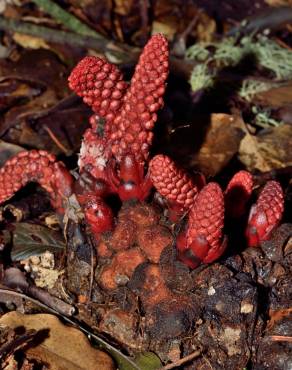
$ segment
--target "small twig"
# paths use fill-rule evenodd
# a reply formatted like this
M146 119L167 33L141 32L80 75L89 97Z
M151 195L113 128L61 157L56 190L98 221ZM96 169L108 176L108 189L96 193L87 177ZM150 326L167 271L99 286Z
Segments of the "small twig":
M7 19L3 17L0 17L0 29L7 31L17 32L41 38L49 42L53 42L63 44L67 44L85 48L89 48L116 58L116 62L127 63L134 61L137 59L136 49L132 47L105 39L101 39L90 36L86 36L71 32L57 30L46 27L33 24L28 22L24 22L12 19Z
M94 248L94 244L91 238L89 238L89 241L91 249L91 258L90 275L89 290L88 295L88 299L91 300L92 296L92 294L94 278L95 263Z
M292 337L290 336L284 336L272 335L274 336L269 336L269 338L273 341L280 341L291 342L292 344Z
M72 316L76 311L75 307L67 303L60 299L49 294L49 293L42 289L32 285L27 289L28 294L39 300L44 303L48 306L54 309L58 312L64 315L68 316Z
M139 0L139 4L141 17L141 29L143 37L143 41L146 42L148 35L148 28L149 18L148 14L149 2L148 0Z
M199 350L198 350L194 352L189 355L188 355L177 361L173 362L172 363L165 366L160 369L161 370L169 370L182 365L185 363L190 361L201 355L202 351L200 348Z
M66 154L64 155L70 155L71 153L71 151L66 148L59 140L49 127L46 125L43 126L43 127L47 132L52 140L60 149L61 150Z

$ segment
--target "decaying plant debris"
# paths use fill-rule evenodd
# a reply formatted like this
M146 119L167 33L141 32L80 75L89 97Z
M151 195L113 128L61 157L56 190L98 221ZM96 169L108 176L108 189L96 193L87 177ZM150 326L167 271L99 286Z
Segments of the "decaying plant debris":
M1 11L0 24L3 47L0 65L0 131L1 135L0 150L0 223L0 361L3 369L173 369L288 369L292 366L291 287L292 230L291 197L291 75L290 25L286 25L291 8L275 8L275 17L270 11L273 2L261 2L258 17L252 18L254 4L245 5L241 15L228 0L225 20L224 5L215 20L212 2L157 2L146 6L143 2L119 1L114 8L105 2L77 3L69 0L60 7L56 2L35 0L23 3L7 2ZM83 98L84 104L69 88ZM245 17L245 23L233 25Z

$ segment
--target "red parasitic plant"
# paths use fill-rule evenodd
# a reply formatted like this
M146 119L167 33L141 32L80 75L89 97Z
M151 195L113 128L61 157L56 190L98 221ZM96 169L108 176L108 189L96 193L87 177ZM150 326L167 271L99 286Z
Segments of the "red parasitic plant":
M149 178L144 179L144 165L149 155L149 148L152 142L153 135L152 130L157 117L156 112L163 106L163 96L165 89L165 83L168 73L168 49L167 40L160 33L152 37L145 47L140 57L130 84L128 88L117 68L105 61L94 57L86 57L75 67L69 78L69 85L78 95L82 96L84 101L91 106L98 116L94 116L91 120L92 126L85 134L80 153L79 167L88 171L97 179L101 178L107 181L113 192L117 192L122 200L134 198L144 200L147 196L151 188ZM104 132L98 133L99 117L105 118Z
M278 225L281 220L283 214L284 208L284 196L283 191L280 184L276 181L268 181L262 190L256 203L252 206L250 211L246 233L247 240L249 247L254 247L258 246L261 242L266 240L270 238L271 234L275 229Z
M173 236L168 229L159 224L159 217L153 207L147 204L129 202L124 204L116 219L106 200L109 194L117 194L123 202L134 200L145 202L153 186L167 200L170 220L181 226L181 216L188 215L186 229L177 236L176 242L179 259L192 269L203 263L210 263L222 256L227 245L226 238L223 233L225 207L227 216L238 217L244 215L253 187L252 175L246 171L239 171L230 181L224 195L218 184L212 182L206 185L204 176L193 177L175 164L168 156L161 154L154 156L149 162L149 151L153 136L152 130L157 118L157 112L163 105L163 99L168 71L168 48L167 41L163 35L159 34L152 37L143 50L130 83L125 82L119 69L105 60L94 57L85 57L73 70L69 78L69 85L92 109L94 113L90 119L91 127L85 132L80 151L79 162L79 177L75 181L62 162L57 162L54 156L44 151L22 152L8 161L0 171L0 203L4 202L29 181L36 181L49 193L52 205L60 214L64 214L69 199L74 193L84 213L85 220L96 240L98 254L102 257L114 256L114 262L102 271L102 286L112 289L118 285L116 279L125 272L128 279L136 267L147 260L157 264L164 249L173 242ZM280 221L283 210L283 193L279 184L272 180L264 188L257 202L252 208L249 219L247 231L248 246L255 246L270 237L271 233ZM130 266L128 258L132 258Z
M113 227L113 214L103 199L104 195L113 192L118 194L123 201L132 199L143 200L148 196L152 186L149 176L144 174L144 168L145 162L148 158L153 135L152 128L157 118L156 113L162 106L166 80L168 73L168 48L167 41L164 36L157 34L152 37L145 47L141 55L131 82L129 86L123 79L120 71L107 61L94 57L85 57L74 69L69 77L69 86L88 103L96 114L91 117L90 122L92 127L86 131L82 142L78 164L80 169L81 179L75 189L90 228L97 240L102 232L109 230ZM66 184L65 178L70 179L70 190L74 181L61 162L54 163L55 159L47 154L47 158L53 163L45 163L46 155L39 164L37 151L31 151L14 158L3 167L0 179L3 183L1 202L5 201L29 181L36 181L49 192L53 206L60 208L60 194ZM93 177L99 186L91 185L82 180L84 173ZM12 188L14 178L8 175L16 170L18 175ZM73 191L66 190L66 195ZM57 175L63 171L63 175Z

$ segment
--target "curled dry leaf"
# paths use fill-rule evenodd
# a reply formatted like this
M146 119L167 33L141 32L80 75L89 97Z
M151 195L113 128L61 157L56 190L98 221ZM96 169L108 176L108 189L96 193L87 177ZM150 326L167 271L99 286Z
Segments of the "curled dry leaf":
M214 176L224 168L231 159L237 152L241 141L244 136L244 123L241 118L242 117L226 114L212 114L207 132L202 145L198 153L194 157L191 164L195 165L206 175Z
M251 171L257 169L263 172L292 165L292 154L291 150L292 144L292 126L288 124L285 124L265 131L260 135L254 136L247 134L241 142L239 150L240 161L245 165L247 169Z
M113 361L110 356L103 352L92 347L88 341L85 335L78 330L74 328L63 325L55 316L47 314L23 315L17 312L11 312L4 315L0 320L0 325L8 327L13 329L19 327L23 327L27 330L34 329L43 334L43 340L38 344L33 347L29 347L26 351L26 356L30 359L35 359L44 363L48 364L51 370L86 370L91 369L110 370L115 368Z

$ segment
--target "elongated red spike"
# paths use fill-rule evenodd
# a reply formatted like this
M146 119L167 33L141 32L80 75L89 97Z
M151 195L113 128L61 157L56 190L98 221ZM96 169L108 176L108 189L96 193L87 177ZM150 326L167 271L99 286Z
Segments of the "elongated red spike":
M0 203L2 203L10 198L21 188L29 182L38 182L50 195L52 204L58 211L63 212L62 204L64 199L69 197L72 193L73 178L66 169L62 162L56 162L55 156L43 150L34 150L30 151L23 151L7 161L0 171Z
M133 154L138 162L144 163L147 159L149 155L149 146L151 145L153 136L152 130L157 119L156 113L163 105L163 96L165 89L165 82L168 75L168 44L166 38L160 34L155 34L148 42L144 48L137 65L129 87L124 98L123 104L119 113L114 119L112 131L110 138L113 154L119 162L123 156L129 153Z
M179 215L189 210L189 209L193 204L199 190L197 186L188 174L183 170L177 167L175 163L166 155L157 155L150 161L149 166L150 177L154 186L160 194L166 198L169 203L171 209Z
M256 204L253 205L250 212L247 229L246 232L247 242L250 247L255 247L259 245L262 241L269 239L273 231L277 227L281 220L283 214L284 208L284 196L283 191L280 184L276 181L268 181L261 192Z
M252 193L253 185L253 178L251 174L247 171L242 170L236 173L229 182L227 187L225 191L225 199L226 215L233 218L239 218L245 213L246 209L246 205Z
M224 217L224 200L222 191L218 184L214 183L208 183L201 191L196 198L194 203L189 213L189 218L186 233L179 236L177 245L179 253L179 258L190 267L193 268L197 266L201 263L211 263L222 255L226 248L227 244L223 237Z
M68 79L70 88L78 95L82 97L85 103L92 107L92 110L102 117L106 119L106 130L110 130L111 124L118 111L121 107L125 92L128 85L123 80L122 74L116 66L103 59L93 56L87 56L78 63L71 73Z

